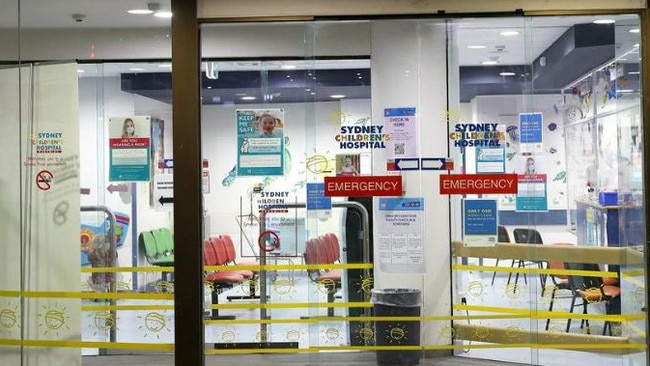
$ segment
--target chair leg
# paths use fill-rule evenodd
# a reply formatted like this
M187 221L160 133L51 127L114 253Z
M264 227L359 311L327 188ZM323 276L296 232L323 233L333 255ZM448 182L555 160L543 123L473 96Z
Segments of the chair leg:
M508 277L507 284L508 285L510 284L512 275L512 272L510 272ZM514 267L516 260L513 259L511 264L511 268Z
M491 285L494 285L495 278L497 271L494 271L493 276L491 281ZM497 258L496 262L495 267L498 267L499 263L499 259Z
M569 313L573 313L573 312L575 305L575 301L576 299L575 294L572 299L572 300ZM566 332L568 333L570 331L571 317L568 317L567 321Z
M554 287L552 291L549 308L548 312L549 311L550 313L553 309L555 296L557 288L558 287ZM550 318L548 318L546 324L545 330L548 331L550 326Z

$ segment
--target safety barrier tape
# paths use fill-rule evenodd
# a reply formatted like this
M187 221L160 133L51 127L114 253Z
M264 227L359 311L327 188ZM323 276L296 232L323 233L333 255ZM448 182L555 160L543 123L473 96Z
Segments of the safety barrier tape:
M412 346L396 345L364 346L314 346L306 348L262 348L254 349L246 348L208 349L204 354L217 354L260 353L297 353L327 351L357 350L376 351L382 350L409 351L469 349L527 348L536 349L638 349L643 350L647 348L646 343L602 343L598 344L580 343L569 344L565 343L538 344L534 343L515 343L511 344L504 343L500 344L468 344ZM175 350L175 345L170 343L99 342L93 341L68 341L0 339L0 346L37 347L82 348L125 349L171 352Z
M551 269L530 268L524 267L504 267L490 266L468 265L455 265L451 265L453 270L477 271L515 273L536 274L559 275L569 275L589 277L618 278L618 272L603 271L581 270Z
M68 292L46 291L0 291L0 297L14 297L37 298L69 298L92 299L103 299L107 300L112 299L149 300L174 300L174 294L159 294L127 292L110 293L96 292Z
M470 311L489 312L504 313L522 315L526 315L532 319L568 319L566 318L579 319L606 320L616 322L642 320L646 318L646 313L632 314L613 314L609 315L591 314L573 313L557 311L539 311L523 309L499 307L474 305L454 305L453 309L458 311L465 310ZM470 317L469 319L474 319Z
M82 306L80 311L89 312L116 311L138 311L161 310L165 311L168 310L174 310L174 305L97 305L95 306Z
M229 265L207 266L203 268L207 271L230 270L265 270L269 271L280 270L295 270L338 269L372 269L374 264L368 263L338 263L334 264L289 264L279 265L275 264L261 265ZM174 267L85 267L81 268L81 273L105 273L128 272L174 272ZM269 258L271 261L273 258Z
M71 348L93 348L116 349L148 350L153 351L166 351L164 352L174 351L174 343L149 343L117 342L76 341L37 340L0 339L0 345L8 346L31 347L48 347Z

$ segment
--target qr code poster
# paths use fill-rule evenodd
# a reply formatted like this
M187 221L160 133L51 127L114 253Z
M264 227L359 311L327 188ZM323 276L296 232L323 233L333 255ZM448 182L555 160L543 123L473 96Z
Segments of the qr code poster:
M386 143L387 151L387 158L391 159L393 158L416 157L418 153L418 142L416 134L416 110L413 106L408 108L386 108L384 111L384 132L391 137Z

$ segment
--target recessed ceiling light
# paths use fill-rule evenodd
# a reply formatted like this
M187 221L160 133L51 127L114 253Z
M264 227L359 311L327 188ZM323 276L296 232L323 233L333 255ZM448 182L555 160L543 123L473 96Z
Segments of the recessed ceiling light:
M245 96L240 98L243 100L254 100L257 98L254 96Z
M482 61L481 64L484 65L494 65L498 64L498 61L492 60L485 60L487 61Z
M615 20L613 19L596 19L598 20L594 20L593 23L598 24L611 24L615 23Z
M513 72L502 72L498 74L501 76L515 76L515 73Z
M468 45L467 48L470 49L484 49L488 47L484 45L483 45Z
M133 68L129 68L130 71L144 71L144 68L134 67Z
M640 29L638 28L633 28L635 29L631 29L627 32L634 33L640 33Z
M316 93L315 92L311 92L310 95L315 95Z
M146 15L155 13L151 10L147 9L130 9L132 10L128 10L127 13L137 15Z
M346 96L347 95L339 94L333 94L335 95L330 95L330 98L339 99L345 98Z
M82 69L78 69L77 72L79 73L83 73L86 71Z
M164 18L171 18L173 14L169 11L159 11L155 13L154 14L155 17Z
M296 69L297 67L296 65L290 64L284 64L286 65L282 65L281 68L286 70L291 69Z
M519 33L520 32L512 30L514 31L503 31L499 34L502 36L512 36L519 35Z

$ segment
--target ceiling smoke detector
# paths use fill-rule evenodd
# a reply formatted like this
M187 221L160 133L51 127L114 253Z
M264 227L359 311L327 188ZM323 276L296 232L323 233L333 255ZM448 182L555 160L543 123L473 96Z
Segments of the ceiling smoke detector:
M83 20L87 17L86 16L85 14L78 13L74 13L76 14L72 14L71 17L74 21L79 23L85 21Z

